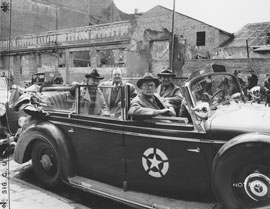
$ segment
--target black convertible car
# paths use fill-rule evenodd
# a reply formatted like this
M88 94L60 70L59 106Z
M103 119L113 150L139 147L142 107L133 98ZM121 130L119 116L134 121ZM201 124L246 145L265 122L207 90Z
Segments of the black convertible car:
M132 116L127 115L129 104L128 86L119 87L122 93L121 110L121 117L111 117L92 114L87 114L82 111L82 104L85 93L91 86L77 86L75 97L71 97L67 92L51 95L47 97L48 105L43 108L50 114L32 116L25 126L16 146L14 158L17 163L23 163L32 159L33 168L37 177L44 186L54 187L62 181L77 188L140 208L214 208L217 201L223 208L232 209L270 207L270 112L268 107L256 106L246 103L245 97L236 77L226 72L198 72L190 76L182 88L187 110L189 114L189 118L175 117L158 117L147 120L132 120Z

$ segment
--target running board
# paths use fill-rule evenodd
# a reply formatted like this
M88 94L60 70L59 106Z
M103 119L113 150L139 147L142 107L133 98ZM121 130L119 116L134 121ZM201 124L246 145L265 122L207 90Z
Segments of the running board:
M188 209L192 208L201 209L219 209L218 203L205 203L186 201L178 200L150 195L145 193L130 191L124 191L123 189L103 183L85 178L80 176L76 176L68 179L70 185L72 186L91 193L123 203L134 207L135 206L140 208L155 209Z

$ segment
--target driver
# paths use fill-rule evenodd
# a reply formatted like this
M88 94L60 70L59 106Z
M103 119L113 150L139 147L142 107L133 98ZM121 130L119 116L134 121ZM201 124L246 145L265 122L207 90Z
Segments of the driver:
M205 93L205 88L203 87L201 83L198 83L196 87L193 91L193 93L197 101L200 101L209 102L209 101L211 97L206 91Z
M131 106L128 112L128 115L132 116L133 119L148 119L157 116L161 115L166 116L176 116L176 114L172 105L168 103L168 101L164 98L160 97L159 95L155 93L156 89L156 88L159 84L159 80L156 78L150 73L145 73L144 77L139 79L137 82L137 86L140 90L141 88L141 93L134 98L131 102Z

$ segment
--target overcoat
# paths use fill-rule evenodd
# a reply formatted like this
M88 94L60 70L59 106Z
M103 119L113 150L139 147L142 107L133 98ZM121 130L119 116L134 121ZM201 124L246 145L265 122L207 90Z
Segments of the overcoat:
M105 101L104 96L102 92L98 87L94 92L86 91L85 95L82 97L80 109L80 113L85 114L99 115L106 116L110 116L110 113L107 105ZM95 100L94 102L92 98L91 100L91 97L96 99ZM93 95L94 94L96 95Z
M161 97L157 94L154 94L154 98L155 102L150 101L148 98L141 94L139 94L131 101L131 105L129 111L128 110L128 115L135 119L148 119L152 118L155 110L158 110L168 108L173 108L173 107L165 98Z

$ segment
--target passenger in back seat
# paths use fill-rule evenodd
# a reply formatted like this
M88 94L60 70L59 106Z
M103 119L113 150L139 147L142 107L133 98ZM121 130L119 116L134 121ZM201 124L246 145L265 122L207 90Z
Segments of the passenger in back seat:
M145 73L144 77L139 79L137 82L137 87L141 89L141 93L134 98L131 102L131 106L128 112L128 115L135 119L141 120L146 119L151 119L152 117L159 116L176 116L176 114L173 107L166 99L161 97L157 94L155 92L156 88L159 84L159 80L156 78L150 73Z
M67 102L70 107L71 112L72 111L75 111L76 110L75 101L76 91L76 87L81 83L75 82L74 81L71 85L71 88L68 94L67 95Z
M108 107L105 101L104 96L102 92L98 86L99 82L105 77L101 77L97 70L93 69L91 73L84 75L87 79L87 85L89 85L88 89L86 89L86 92L82 99L85 100L84 103L83 107L81 109L81 113L85 114L98 115L106 116L110 116L109 108Z
M121 116L121 105L122 95L120 86L128 85L129 87L129 94L131 99L133 99L137 94L137 92L133 84L130 83L122 80L122 72L120 68L114 68L112 71L112 79L104 82L99 85L100 87L104 87L105 85L105 88L101 88L103 92L106 102L108 105L110 112L111 116L118 118ZM113 88L106 88L106 86L113 86Z

